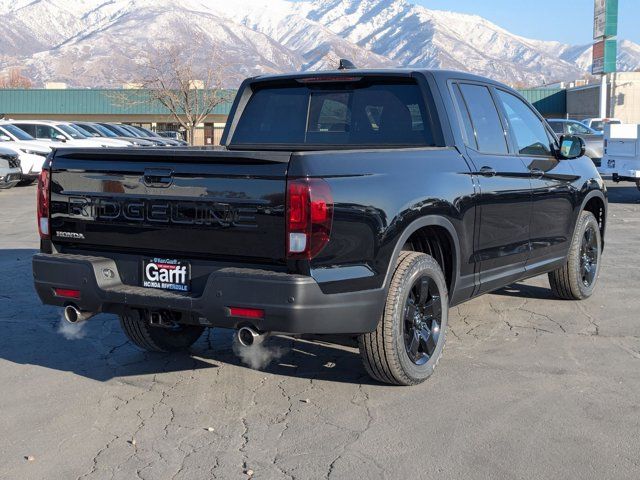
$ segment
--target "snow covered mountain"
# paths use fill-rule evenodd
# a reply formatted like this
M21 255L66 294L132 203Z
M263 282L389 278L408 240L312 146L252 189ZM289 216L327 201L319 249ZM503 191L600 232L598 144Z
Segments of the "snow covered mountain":
M590 45L573 46L551 41L530 40L513 34L478 16L426 9L401 0L186 0L0 0L0 71L19 65L38 84L48 81L63 81L76 86L115 86L137 79L140 59L151 49L160 49L167 45L192 45L194 36L199 38L199 58L206 63L209 51L223 52L227 61L222 65L226 86L235 86L245 76L263 73L334 68L339 58L350 58L360 67L405 66L467 70L511 83L536 85L582 77L590 67ZM619 69L634 70L640 68L640 45L622 40L619 50Z

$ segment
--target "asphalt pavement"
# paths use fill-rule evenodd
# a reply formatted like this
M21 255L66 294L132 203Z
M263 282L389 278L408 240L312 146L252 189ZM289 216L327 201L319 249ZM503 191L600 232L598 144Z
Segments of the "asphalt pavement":
M275 337L267 344L275 359L260 371L247 367L233 352L232 331L211 330L186 354L152 354L139 351L128 343L114 315L97 315L78 330L61 328L61 311L41 304L33 290L30 259L38 247L35 214L35 187L19 187L0 194L0 480L48 479L278 479L427 478L450 479L640 479L640 235L640 192L631 184L609 185L610 203L608 229L599 285L593 297L581 303L552 299L545 275L473 300L452 310L445 353L433 377L417 387L389 387L368 379L355 348L329 343Z

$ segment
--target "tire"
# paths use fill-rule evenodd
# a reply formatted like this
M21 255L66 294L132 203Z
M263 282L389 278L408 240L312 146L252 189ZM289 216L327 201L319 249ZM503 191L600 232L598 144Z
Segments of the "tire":
M32 179L27 179L21 180L18 184L18 186L29 186L35 183L38 179L36 178Z
M638 179L637 181L636 179L636 183L635 181L637 189L640 190L640 179Z
M441 357L444 346L448 317L448 295L445 277L439 265L433 257L422 253L402 251L399 256L387 296L384 312L375 331L359 335L359 347L365 368L369 375L380 382L401 385L413 385L421 383L431 375ZM413 353L415 342L418 341L418 350ZM429 293L422 297L425 288ZM414 339L417 331L419 340Z
M203 326L177 324L175 329L150 325L148 318L134 309L120 316L120 324L125 334L132 343L144 350L158 352L166 352L177 351L186 349L196 342L204 330Z
M575 229L566 263L561 267L548 274L551 290L557 298L570 300L582 300L591 296L596 286L601 262L602 243L600 230L597 220L591 212L582 211L580 215Z

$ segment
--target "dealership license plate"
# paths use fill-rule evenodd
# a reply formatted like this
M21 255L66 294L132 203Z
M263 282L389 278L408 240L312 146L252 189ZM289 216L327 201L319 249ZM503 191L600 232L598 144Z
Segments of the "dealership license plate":
M142 287L153 288L183 292L190 292L190 278L191 274L189 262L173 259L161 258L157 258L144 259L142 267Z

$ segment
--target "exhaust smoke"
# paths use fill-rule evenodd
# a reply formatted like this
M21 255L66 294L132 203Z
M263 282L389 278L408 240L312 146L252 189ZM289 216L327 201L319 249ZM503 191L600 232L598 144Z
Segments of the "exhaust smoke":
M76 340L84 338L86 335L85 327L86 329L86 322L70 323L65 319L64 315L62 315L57 330L58 333L62 335L68 340Z
M252 343L246 346L241 343L239 339L239 335L234 335L233 340L233 351L240 359L243 363L253 369L258 370L262 369L275 360L279 359L287 353L288 349L277 346L269 345L267 341L268 335L262 334L254 337Z

